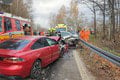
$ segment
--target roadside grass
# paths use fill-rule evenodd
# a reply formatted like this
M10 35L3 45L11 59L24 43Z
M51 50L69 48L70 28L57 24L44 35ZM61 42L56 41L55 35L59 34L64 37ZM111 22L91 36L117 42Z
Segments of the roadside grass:
M90 35L90 41L94 42L95 44L96 40L94 35Z
M119 80L120 78L120 68L115 65L106 59L100 56L94 52L90 50L90 49L83 46L83 49L82 50L80 49L77 50L80 52L80 58L81 56L83 60L86 65L86 66L89 70L96 78L98 80ZM98 38L95 38L94 35L90 35L90 38L89 43L94 45L100 48L113 54L116 54L118 56L120 56L119 53L118 54L115 50L114 52L114 49L110 49L110 48L109 46L107 47L106 45L110 45L105 41L106 42L102 42L102 39Z
M102 44L98 38L94 38L96 37L94 35L90 35L90 41L89 39L90 43L91 43L96 46L106 51L116 55L116 56L120 56L120 54L115 51L115 50L108 48L110 47L103 46L106 44Z

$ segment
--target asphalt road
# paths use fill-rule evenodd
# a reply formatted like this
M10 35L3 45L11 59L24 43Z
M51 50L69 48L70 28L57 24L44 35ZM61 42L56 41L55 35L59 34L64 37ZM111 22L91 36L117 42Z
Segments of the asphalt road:
M63 58L60 58L53 63L48 66L49 67L44 68L42 72L43 73L42 77L43 75L43 79L41 80L82 80L80 74L80 73L77 66L75 59L73 55L73 53L74 55L73 50L69 50L69 52L64 54ZM0 78L0 80L5 80L7 79ZM33 80L29 78L27 79L23 79L26 80Z
M73 55L73 53L74 55L73 50L71 50L62 57L64 58L61 58L51 65L49 72L50 73L49 78L48 80L81 80L81 77L76 63Z

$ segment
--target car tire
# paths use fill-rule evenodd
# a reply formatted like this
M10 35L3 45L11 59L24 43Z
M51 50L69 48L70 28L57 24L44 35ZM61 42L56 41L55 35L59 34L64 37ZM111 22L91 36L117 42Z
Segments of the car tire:
M30 77L33 79L37 80L41 80L42 78L42 76L41 71L42 73L41 65L41 61L40 60L36 60L33 65L31 70Z

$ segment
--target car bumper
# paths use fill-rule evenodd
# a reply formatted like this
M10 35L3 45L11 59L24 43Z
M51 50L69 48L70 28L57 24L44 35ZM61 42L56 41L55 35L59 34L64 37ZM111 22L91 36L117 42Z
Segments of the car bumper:
M8 65L2 66L4 65L1 66L0 64L0 77L7 77L9 78L13 77L11 78L16 77L22 77L22 78L26 77L25 66L21 65Z

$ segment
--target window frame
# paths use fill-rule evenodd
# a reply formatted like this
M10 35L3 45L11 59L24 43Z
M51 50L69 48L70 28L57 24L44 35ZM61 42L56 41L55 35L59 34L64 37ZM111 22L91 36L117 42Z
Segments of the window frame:
M20 31L21 29L21 27L20 20L15 19L15 23L17 31Z
M7 17L4 17L4 28L5 32L13 30L12 29L12 23L11 18ZM9 22L9 26L6 26L6 21L8 25L7 19L8 19L10 23Z
M4 31L3 30L2 25L2 17L0 15L0 20L1 18L0 23L0 29L1 27L0 32Z

